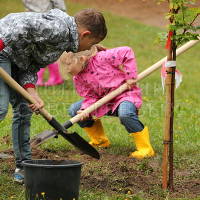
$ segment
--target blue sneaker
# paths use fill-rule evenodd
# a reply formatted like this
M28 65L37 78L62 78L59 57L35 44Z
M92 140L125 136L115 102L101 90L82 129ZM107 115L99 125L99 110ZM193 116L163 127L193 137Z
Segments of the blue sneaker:
M24 170L20 168L16 168L14 174L13 173L14 179L14 181L18 183L23 184L24 182Z

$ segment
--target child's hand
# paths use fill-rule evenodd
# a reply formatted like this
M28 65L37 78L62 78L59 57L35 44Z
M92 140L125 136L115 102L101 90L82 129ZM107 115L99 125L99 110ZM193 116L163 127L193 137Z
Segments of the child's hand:
M27 92L34 98L37 103L33 104L29 104L29 108L34 112L37 114L39 114L39 109L43 108L44 107L44 103L43 101L39 96L35 89L36 88L27 88Z
M84 110L79 110L78 109L77 114L81 114L82 115L80 119L82 121L83 121L89 118L90 117L89 113L83 113Z
M137 80L138 79L128 79L130 80L126 80L127 86L128 84L128 89L131 90L134 85L135 87Z

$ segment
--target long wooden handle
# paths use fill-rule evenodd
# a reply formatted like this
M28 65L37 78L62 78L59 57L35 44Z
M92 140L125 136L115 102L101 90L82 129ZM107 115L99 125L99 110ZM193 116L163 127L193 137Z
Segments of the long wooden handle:
M34 98L22 87L12 78L10 76L4 69L0 67L0 75L5 82L12 88L22 95L29 103L31 103L35 104L36 102ZM40 113L46 120L51 121L53 117L52 116L52 115L47 112L44 108L43 108L39 110Z
M84 114L88 114L92 112L108 102L128 89L128 85L125 83L118 88L96 102L87 108L81 113L77 115L70 119L70 122L73 124L79 121L81 121L80 120ZM167 57L164 57L156 63L145 70L139 74L137 78L137 82L143 79L148 76L162 66L162 64L166 61ZM192 40L185 44L181 47L177 49L176 54L177 56L181 54L199 42L200 40Z

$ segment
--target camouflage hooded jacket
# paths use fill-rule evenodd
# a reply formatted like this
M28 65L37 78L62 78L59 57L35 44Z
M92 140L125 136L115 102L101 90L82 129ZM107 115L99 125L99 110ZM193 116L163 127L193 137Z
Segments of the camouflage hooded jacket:
M77 26L74 17L69 16L64 12L58 9L53 9L48 12L44 13L27 12L10 14L0 20L0 38L3 42L5 47L0 53L2 55L10 59L12 63L16 64L20 71L19 76L20 84L25 85L30 83L35 84L37 80L37 73L39 69L44 67L47 65L56 61L64 51L70 51L77 52L79 43L78 39L78 35Z

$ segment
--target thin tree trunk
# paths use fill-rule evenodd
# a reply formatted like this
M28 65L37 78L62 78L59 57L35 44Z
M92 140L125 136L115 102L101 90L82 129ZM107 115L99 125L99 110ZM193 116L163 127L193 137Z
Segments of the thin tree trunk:
M173 145L174 138L173 135L174 135L173 132L174 116L174 99L175 90L174 92L175 84L175 74L176 66L172 67L172 75L171 86L172 84L171 91L171 99L172 107L171 112L170 133L169 156L169 186L168 186L170 191L174 191L173 180L173 167L174 169L173 160L174 156L172 155L174 154ZM176 60L176 44L173 43L172 48L172 58L175 62Z
M165 116L164 137L164 148L163 155L162 170L163 174L162 185L163 189L167 189L168 188L173 191L173 130L174 110L174 98L175 78L175 72L176 66L166 67L167 74L165 82L166 94L166 101ZM176 46L172 41L172 45L170 45L170 50L169 48L167 60L170 61L175 61L176 57ZM168 178L169 175L169 180Z

